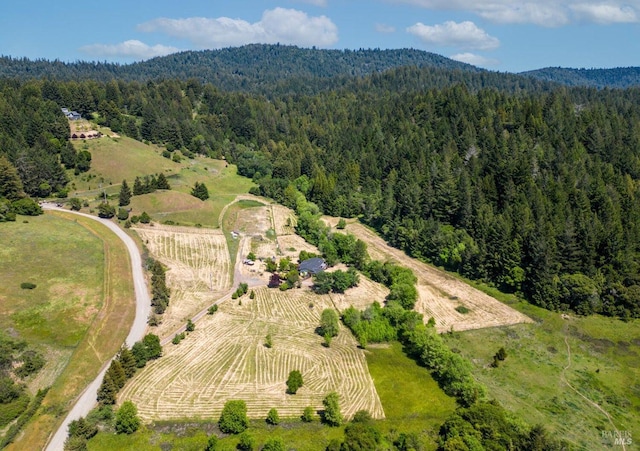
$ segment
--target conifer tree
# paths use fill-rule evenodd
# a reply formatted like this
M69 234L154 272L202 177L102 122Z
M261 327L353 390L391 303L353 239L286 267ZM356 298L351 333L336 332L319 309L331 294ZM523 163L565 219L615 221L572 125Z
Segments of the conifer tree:
M171 188L168 181L163 173L160 173L157 178L156 181L156 187L157 189L161 189L170 190Z
M137 178L134 180L133 191L133 195L139 195L144 194L145 190L145 189L139 177L135 177Z
M137 368L135 359L130 349L123 345L118 356L118 360L122 367L127 378L131 378L135 373Z
M126 206L130 204L130 201L132 194L131 190L126 181L127 180L123 180L120 191L119 196L119 206Z

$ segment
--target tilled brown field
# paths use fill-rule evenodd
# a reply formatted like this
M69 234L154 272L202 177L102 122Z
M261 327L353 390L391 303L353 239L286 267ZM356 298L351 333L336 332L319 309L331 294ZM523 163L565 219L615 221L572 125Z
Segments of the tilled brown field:
M323 398L331 391L339 392L343 415L349 417L362 408L368 411L376 418L384 418L384 412L368 370L364 354L350 333L343 328L328 349L322 345L323 339L314 332L322 310L333 306L329 296L318 296L306 289L283 291L262 287L255 289L256 297L253 301L244 295L241 306L235 301L225 301L215 315L207 316L197 323L197 328L179 344L165 347L163 357L149 364L134 377L121 392L120 400L130 399L136 404L141 416L147 420L162 420L188 418L218 418L225 402L231 399L240 399L246 401L250 418L265 418L269 409L276 408L281 417L299 417L307 405L321 411ZM286 395L286 382L289 372L296 369L301 371L305 385L294 395ZM266 334L272 334L273 348L264 347Z
M458 331L531 322L530 318L518 312L507 305L436 268L409 257L402 251L389 246L385 241L373 232L358 222L350 222L347 226L345 231L354 235L367 243L370 256L374 259L385 261L394 261L413 270L418 279L417 287L419 295L415 308L418 312L423 313L426 321L431 317L435 318L437 330L441 332L452 330ZM467 314L463 314L454 309L459 306L463 306L470 310ZM324 218L327 222L334 226L337 222L337 218Z
M134 228L153 256L167 266L166 280L171 292L170 304L163 316L163 323L155 329L154 333L162 336L176 329L196 313L211 304L223 294L231 288L231 264L225 236L218 230L158 225L151 227L138 227Z

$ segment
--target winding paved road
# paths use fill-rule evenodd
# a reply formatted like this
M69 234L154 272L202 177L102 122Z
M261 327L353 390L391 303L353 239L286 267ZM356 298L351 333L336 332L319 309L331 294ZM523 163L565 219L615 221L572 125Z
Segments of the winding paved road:
M146 330L148 317L150 312L150 298L145 280L140 253L133 239L111 221L86 214L72 211L57 207L53 204L42 204L43 210L57 210L75 214L90 218L103 224L114 232L125 244L129 253L130 257L134 281L136 304L135 318L130 331L126 339L126 343L130 348L137 341L142 339ZM106 362L97 378L82 392L82 393L56 432L51 438L46 447L46 451L62 451L68 434L68 426L71 421L86 416L97 403L97 392L110 362Z

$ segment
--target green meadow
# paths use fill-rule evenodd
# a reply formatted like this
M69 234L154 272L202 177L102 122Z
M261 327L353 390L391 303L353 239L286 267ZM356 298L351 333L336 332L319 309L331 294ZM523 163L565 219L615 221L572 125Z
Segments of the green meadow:
M154 145L149 145L126 137L112 138L107 137L76 144L78 150L88 150L92 155L91 169L86 173L76 176L70 171L71 184L70 197L78 197L88 200L92 209L101 201L105 193L112 204L117 204L119 192L122 180L126 180L132 189L135 177L163 173L171 185L171 191L160 191L132 197L131 201L132 215L138 215L145 211L156 221L190 226L219 227L219 216L225 205L231 202L239 194L246 194L254 184L251 180L238 175L236 166L228 164L224 161L198 156L192 159L183 157L179 163L162 156L162 148ZM211 197L207 201L202 201L190 195L191 190L196 182L205 183Z
M84 334L94 315L101 306L104 280L104 258L102 241L78 223L47 214L42 216L25 218L19 217L17 221L0 224L0 328L34 344L46 344L62 349L75 347ZM31 282L37 286L30 291L20 288L22 282Z
M473 363L475 377L488 388L489 396L503 404L507 409L531 424L542 424L576 448L584 450L603 449L603 435L615 430L627 432L636 440L640 440L640 369L640 321L627 322L599 316L581 317L565 315L538 308L522 302L514 306L534 319L536 323L455 333L444 335L446 342ZM493 356L502 346L506 349L507 357L496 369L492 367ZM611 416L612 424L603 411Z

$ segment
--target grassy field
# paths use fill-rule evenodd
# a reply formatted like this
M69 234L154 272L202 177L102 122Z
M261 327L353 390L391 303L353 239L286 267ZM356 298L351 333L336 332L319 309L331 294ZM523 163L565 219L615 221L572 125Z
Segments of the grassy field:
M176 451L201 451L207 444L208 434L218 430L215 422L190 422L182 423L158 424L129 436L112 434L100 433L88 442L88 451L110 451L114 450L131 451L157 451L169 449ZM284 442L287 449L305 451L324 451L332 439L342 440L344 428L340 427L335 428L323 426L316 417L312 423L304 423L300 420L284 420L277 426L269 426L265 421L257 420L251 422L248 432L255 440L258 450L269 437L280 437ZM240 437L231 435L219 439L216 450L223 451L235 451Z
M15 222L0 224L0 326L5 331L13 330L20 337L34 344L46 344L58 349L73 348L77 345L101 305L104 280L104 259L102 242L88 230L77 223L50 215L26 218L27 223L22 222L22 218ZM21 282L31 282L38 286L32 290L20 289Z
M399 342L395 342L389 346L374 347L370 346L367 350L366 355L369 369L386 414L386 419L378 422L381 430L387 434L406 432L418 432L428 449L436 449L435 439L442 424L456 408L455 400L444 393L427 370L405 355Z
M112 199L111 204L116 203L122 180L126 180L131 188L136 177L161 173L165 174L171 186L171 191L160 191L140 196L134 196L131 201L132 215L138 215L145 211L155 220L161 222L170 221L181 225L213 227L219 227L218 218L225 205L233 201L238 194L246 194L254 184L251 180L237 175L236 167L223 161L202 157L191 159L183 158L179 164L161 155L163 149L154 145L149 145L124 137L115 138L106 137L85 142L80 141L76 143L77 150L88 150L92 155L91 169L86 173L76 176L71 172L70 197L79 197L88 200L93 209L97 204L103 191ZM196 181L206 185L211 198L203 202L189 194Z
M162 157L160 148L154 145L147 145L141 142L125 137L114 138L108 137L98 139L74 142L77 150L87 150L92 154L91 169L86 173L74 177L71 171L72 180L70 195L74 195L77 190L80 195L87 191L97 191L100 185L104 188L113 187L106 192L118 192L120 184L125 178L131 185L136 176L148 175L157 173L174 174L179 172L184 165Z
M514 306L534 319L536 323L455 333L445 335L446 342L472 361L476 378L488 387L489 395L498 400L507 408L531 424L542 424L577 448L586 450L603 449L602 434L616 430L628 432L635 441L640 440L640 354L640 322L624 322L599 316L583 317L565 316L521 303ZM489 367L494 354L503 346L509 356L498 368ZM597 404L612 417L615 429L604 414L592 404ZM568 386L567 382L576 389L578 393Z
M95 376L105 361L116 353L125 337L135 312L131 297L133 290L129 257L122 242L104 227L92 220L61 213L43 215L1 225L0 244L0 321L3 329L28 341L43 351L49 362L29 387L33 391L52 384L39 414L8 449L40 449L74 399ZM37 286L34 290L20 290L19 285L24 281L34 282Z

